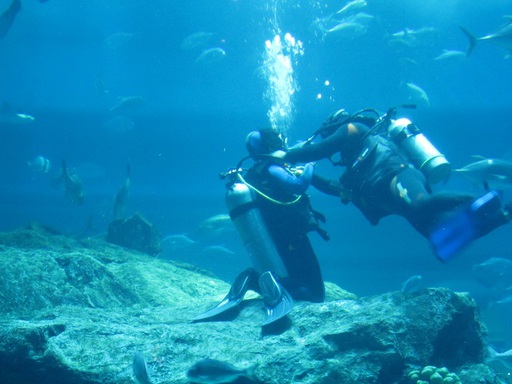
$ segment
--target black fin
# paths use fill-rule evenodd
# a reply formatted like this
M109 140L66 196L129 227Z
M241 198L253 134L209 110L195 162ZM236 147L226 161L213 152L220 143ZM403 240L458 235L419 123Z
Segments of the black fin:
M191 320L192 322L201 321L215 317L229 310L238 306L242 301L246 293L249 289L253 289L257 279L257 274L252 268L248 268L239 274L232 285L230 290L223 300L218 305L211 309L195 317Z
M261 275L259 282L261 293L263 296L266 309L266 318L262 325L265 326L275 322L288 314L293 308L294 301L290 294L277 282L271 272L267 271Z

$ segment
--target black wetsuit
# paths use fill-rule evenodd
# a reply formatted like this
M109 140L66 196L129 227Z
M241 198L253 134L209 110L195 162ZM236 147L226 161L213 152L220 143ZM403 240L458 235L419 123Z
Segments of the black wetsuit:
M337 164L345 167L345 171L339 180L351 200L372 224L377 225L380 219L388 215L397 214L405 217L418 232L427 237L434 225L451 213L468 205L475 199L474 195L455 193L439 193L433 194L423 174L412 166L396 145L386 137L369 133L370 127L360 123L344 124L324 140L289 149L285 159L291 163L312 161L339 156ZM317 176L313 181L313 185L323 187L314 180L322 180Z
M308 237L307 232L315 229L316 222L313 215L308 196L304 193L299 200L292 204L279 204L258 194L257 203L261 211L263 218L286 268L289 276L279 281L295 299L317 302L322 302L325 297L325 290L320 268L315 254ZM273 179L269 173L268 168L271 164L276 164L271 161L260 161L247 171L244 177L247 182L271 198L280 202L290 202L295 200L297 196L280 188L277 183L273 183Z

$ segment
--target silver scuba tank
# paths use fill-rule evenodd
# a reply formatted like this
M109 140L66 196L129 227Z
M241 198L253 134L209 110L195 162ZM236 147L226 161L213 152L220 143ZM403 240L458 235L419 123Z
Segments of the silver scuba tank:
M245 184L237 182L228 187L226 195L226 203L229 213L252 263L254 269L260 274L269 271L281 278L289 276L286 268L278 252L274 242L266 226L259 208L256 203L256 193Z
M451 166L443 154L440 153L432 144L410 120L406 118L401 118L396 120L392 120L388 128L388 135L398 146L404 153L412 164L423 173L430 184L434 184L447 179L451 171Z

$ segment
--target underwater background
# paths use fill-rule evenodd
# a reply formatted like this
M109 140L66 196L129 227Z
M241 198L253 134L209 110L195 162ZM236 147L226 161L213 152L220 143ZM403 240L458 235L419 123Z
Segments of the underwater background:
M512 62L506 51L486 41L478 41L470 55L465 55L469 41L460 26L479 37L493 33L507 21L504 16L512 14L512 4L505 0L474 1L456 0L371 0L339 13L348 2L333 1L237 0L154 0L150 2L130 0L49 0L44 2L23 0L21 9L0 43L0 102L4 103L1 117L19 113L34 117L34 122L0 120L0 231L11 231L35 220L73 237L104 235L112 218L114 196L124 183L126 163L131 167L131 184L126 213L140 212L163 235L164 257L186 261L211 271L229 282L250 263L234 230L225 223L213 228L200 224L209 218L227 213L224 202L225 185L218 174L234 167L245 154L245 137L249 131L272 124L268 111L280 102L278 88L289 86L293 88L287 100L286 129L290 145L310 136L331 113L343 107L353 112L370 106L384 112L390 107L406 103L418 104L416 110L402 109L398 112L414 121L457 169L473 161L475 155L511 160ZM509 225L479 240L446 265L435 258L427 242L400 217L387 217L376 227L370 225L356 208L310 189L313 207L326 215L331 241L325 242L314 234L310 236L326 279L358 295L372 295L399 289L410 276L423 275L423 286L443 286L470 292L492 316L495 343L510 349L510 303L492 304L492 288L477 283L473 267L491 258L512 259ZM279 35L285 45L287 32L300 44L283 51L291 57L289 76L272 83L268 48ZM63 160L80 175L86 192L83 205L74 204L65 195L60 164ZM454 173L448 181L433 188L485 192ZM32 165L38 155L52 162L46 174ZM322 162L317 167L335 177L342 171ZM165 238L187 239L166 249ZM2 13L13 2L1 0ZM455 54L439 57L445 50ZM504 191L505 201L512 198Z

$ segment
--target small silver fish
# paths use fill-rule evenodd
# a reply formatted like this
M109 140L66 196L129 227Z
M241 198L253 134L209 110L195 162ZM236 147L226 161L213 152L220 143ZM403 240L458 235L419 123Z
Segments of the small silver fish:
M354 11L359 10L367 6L367 2L364 0L354 0L349 2L334 14L337 15L343 15Z
M490 346L488 347L489 357L492 359L506 359L512 361L512 349L510 349L504 352L498 352L493 348Z
M146 100L140 96L128 96L124 97L118 98L118 102L114 106L110 108L110 112L117 113L129 111L137 108L142 106L146 104Z
M64 182L65 186L66 194L73 202L79 204L83 204L84 198L84 188L82 180L78 176L75 171L67 168L64 159L62 162L62 169Z
M479 264L473 266L472 273L477 282L495 292L506 292L512 283L512 260L502 257L492 257Z
M500 159L484 159L479 161L471 163L461 168L453 170L455 172L460 174L475 184L484 186L485 189L502 190L512 189L512 162Z
M440 34L438 29L431 27L423 27L415 30L408 28L391 34L388 38L388 45L393 46L399 48L411 48L424 47L431 46L438 38Z
M7 102L4 102L0 110L0 124L13 125L20 125L34 122L35 118L27 114L14 112L11 107Z
M47 173L49 172L51 168L51 164L50 160L42 156L37 156L32 159L32 160L28 161L28 165L31 170L38 173Z
M198 243L187 236L188 235L182 234L175 234L173 235L169 235L162 239L162 243L164 243L168 244L173 247L180 248L184 248L192 246Z
M208 32L198 32L187 36L182 40L180 45L182 49L186 50L190 50L204 47L211 41L214 36L214 33Z
M235 253L226 247L222 245L210 245L212 246L208 246L201 250L200 254L203 256L206 256L214 258L233 256Z
M147 365L144 355L138 350L134 355L133 359L133 363L132 365L134 381L139 384L151 384L151 382Z
M199 224L197 230L200 235L214 236L222 234L233 230L234 226L229 215L230 214L217 214L206 219Z
M161 242L162 251L160 256L164 258L175 258L177 254L182 254L189 251L195 247L198 243L194 240L184 234L172 234L174 235L169 235L163 238Z
M130 166L131 165L127 164L126 169L126 177L125 181L123 185L117 193L114 200L113 215L113 220L119 219L124 217L126 205L128 198L130 186Z
M335 35L338 37L343 37L347 38L360 36L366 33L368 28L364 25L357 22L342 22L332 27L325 32L328 34Z
M201 64L212 63L217 62L221 60L226 56L226 52L221 48L217 47L215 48L211 48L204 51L198 56L196 60L195 59L196 64Z
M437 61L441 60L452 59L457 59L464 58L466 57L466 53L461 51L455 50L450 50L444 49L442 53L433 59Z
M484 36L480 37L476 37L463 27L460 28L463 32L469 39L469 45L465 56L469 56L472 52L478 41L485 41L498 47L504 49L507 53L506 57L512 55L512 16L504 16L508 21L495 32L491 34Z
M410 98L415 101L418 101L424 103L427 107L430 106L430 101L428 96L426 92L422 88L415 84L410 82L409 81L406 85L406 86L409 90L410 94Z
M257 381L254 375L254 367L246 369L239 369L227 363L218 360L210 359L203 359L190 368L187 372L187 377L190 382L200 384L212 384L231 383L242 377L245 377L251 380Z
M423 277L420 275L414 275L410 277L403 283L401 288L401 292L406 293L410 293L418 291L422 287L423 281Z

